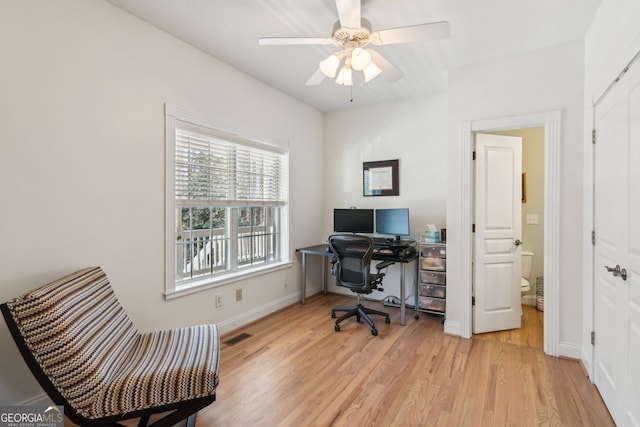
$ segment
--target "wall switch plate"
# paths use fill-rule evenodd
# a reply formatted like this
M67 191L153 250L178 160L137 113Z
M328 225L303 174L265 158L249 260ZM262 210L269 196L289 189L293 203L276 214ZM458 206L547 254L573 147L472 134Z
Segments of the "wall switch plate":
M533 225L539 224L539 218L538 214L527 214L526 217L526 224Z

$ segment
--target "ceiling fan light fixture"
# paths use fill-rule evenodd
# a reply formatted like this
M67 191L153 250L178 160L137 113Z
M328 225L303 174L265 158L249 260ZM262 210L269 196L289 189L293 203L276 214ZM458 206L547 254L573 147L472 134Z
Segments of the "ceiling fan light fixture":
M346 66L343 66L339 73L337 78L336 79L336 83L340 85L348 86L352 86L353 85L352 74L352 69Z
M363 70L363 73L365 78L365 82L368 82L372 80L378 76L382 71L375 63L371 61Z
M260 45L317 45L328 46L332 45L338 50L319 62L319 66L305 84L309 86L319 85L326 77L335 80L336 84L353 86L352 71L362 72L365 82L369 82L382 73L387 81L394 82L402 77L403 73L376 51L366 47L370 45L381 46L446 39L450 36L451 31L449 22L445 21L432 22L378 30L373 33L371 23L362 17L362 5L366 0L334 0L338 14L338 19L333 26L330 37L263 37L258 40Z
M351 64L352 68L358 71L362 71L370 64L372 59L371 54L362 48L358 47L352 50L351 57Z
M329 78L335 78L337 70L340 63L340 58L335 54L333 54L321 61L320 60L319 67L323 74Z

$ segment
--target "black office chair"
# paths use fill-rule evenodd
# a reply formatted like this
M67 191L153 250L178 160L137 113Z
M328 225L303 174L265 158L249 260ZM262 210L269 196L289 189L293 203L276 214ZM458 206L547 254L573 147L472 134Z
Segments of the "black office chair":
M336 312L347 312L335 321L335 331L340 331L340 322L348 318L355 316L358 322L363 318L371 328L371 334L375 336L379 333L369 315L369 314L384 316L386 324L390 324L389 314L384 312L367 308L361 304L361 295L370 293L374 290L383 290L380 286L384 276L381 270L393 264L392 259L376 264L377 274L370 274L370 268L374 247L374 242L370 237L356 234L333 234L328 237L328 244L334 256L331 261L333 265L332 270L335 275L337 285L348 288L357 295L357 302L355 306L332 308L331 318L336 318Z

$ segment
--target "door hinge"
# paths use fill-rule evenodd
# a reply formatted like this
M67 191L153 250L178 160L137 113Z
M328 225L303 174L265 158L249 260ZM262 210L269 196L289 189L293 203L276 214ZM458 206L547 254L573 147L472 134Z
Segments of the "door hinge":
M595 144L596 142L596 131L594 128L592 131L592 144Z
M591 331L590 337L591 341L591 345L595 345L595 331Z
M595 230L592 230L591 235L591 242L594 246L596 242L595 234Z
M472 306L475 306L475 296L472 296Z
M476 225L474 224L472 224L472 233L476 233L475 232Z
M472 160L476 160L476 151L473 151L472 154Z

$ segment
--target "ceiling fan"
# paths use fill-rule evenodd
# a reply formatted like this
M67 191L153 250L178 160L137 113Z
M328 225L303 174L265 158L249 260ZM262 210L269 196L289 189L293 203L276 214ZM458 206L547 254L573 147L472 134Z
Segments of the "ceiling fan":
M333 45L340 49L320 62L318 70L307 80L306 85L318 85L326 78L336 78L336 83L348 86L353 85L352 70L362 71L366 83L381 75L390 82L398 81L404 74L368 45L387 45L445 39L450 36L450 26L448 22L442 21L376 31L372 31L371 23L361 17L361 0L335 0L339 19L334 25L331 37L324 38L266 37L259 39L259 45Z

